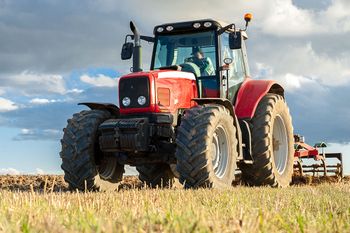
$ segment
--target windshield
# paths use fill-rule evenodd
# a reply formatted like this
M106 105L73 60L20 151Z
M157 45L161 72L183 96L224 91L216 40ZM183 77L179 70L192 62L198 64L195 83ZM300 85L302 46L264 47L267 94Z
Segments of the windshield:
M206 32L200 32L188 34L172 35L158 35L156 43L156 53L155 53L153 69L158 69L162 67L167 67L176 65L181 66L181 70L194 73L197 77L208 76L214 76L216 72L216 56L215 35L215 31L208 31Z

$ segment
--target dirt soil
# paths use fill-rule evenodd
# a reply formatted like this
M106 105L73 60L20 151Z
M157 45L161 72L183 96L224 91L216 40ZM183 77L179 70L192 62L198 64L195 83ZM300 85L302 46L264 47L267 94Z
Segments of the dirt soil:
M64 179L62 175L0 175L0 190L19 191L52 192L69 191L68 186ZM299 177L295 176L297 177L293 177L293 185L318 185L324 183L350 183L350 176L347 176L342 179L338 177L314 177L310 176L304 177ZM123 180L119 186L119 190L134 189L138 189L143 187L142 183L137 176L125 176ZM239 181L235 183L239 185Z
M48 192L57 192L62 191L64 192L69 191L68 184L64 180L63 175L0 175L0 190L19 191L25 191ZM120 183L119 188L124 190L134 188L140 188L144 185L139 180L137 176L125 176L122 182Z

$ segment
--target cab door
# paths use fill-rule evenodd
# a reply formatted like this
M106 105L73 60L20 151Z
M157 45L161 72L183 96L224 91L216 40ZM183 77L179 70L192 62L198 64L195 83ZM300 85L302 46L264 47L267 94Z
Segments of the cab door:
M245 65L244 47L240 49L236 49L232 50L229 46L229 34L225 31L220 37L221 46L220 55L220 61L222 86L222 98L227 98L232 103L234 103L235 98L238 91L241 85L248 74L248 70ZM226 58L229 58L233 61L229 64L225 64Z

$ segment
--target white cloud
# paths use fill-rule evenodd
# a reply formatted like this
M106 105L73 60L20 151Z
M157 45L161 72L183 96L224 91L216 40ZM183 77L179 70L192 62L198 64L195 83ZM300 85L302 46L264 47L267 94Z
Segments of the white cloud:
M0 86L3 86L11 88L21 92L22 94L30 96L44 93L48 93L65 94L66 90L65 85L65 81L61 75L53 74L40 74L27 71L22 72L22 73L5 77L1 77L2 82Z
M277 77L276 78L282 85L286 91L291 92L297 92L299 88L300 89L309 89L309 97L311 97L315 94L315 90L317 90L317 95L321 96L320 95L328 90L325 86L320 84L317 80L307 77L300 75L296 75L291 73L287 73L287 74ZM311 91L310 88L314 88ZM314 101L314 99L311 100Z
M17 141L28 140L58 140L62 135L62 131L55 129L34 129L22 128L20 133L16 136L13 139Z
M0 175L17 175L21 174L21 172L13 168L0 168Z
M311 11L298 8L294 5L293 6L292 0L273 0L271 5L269 3L269 14L265 15L265 18L262 18L261 24L259 25L264 32L267 33L280 36L297 36L310 34L315 32L319 32L324 30L322 26L317 24L313 19L316 18L315 13Z
M34 131L33 130L24 128L25 129L21 129L21 134L26 135L34 134Z
M280 61L281 66L279 67L297 75L307 76L319 81L323 84L329 86L338 86L349 82L350 78L350 61L348 57L337 57L339 58L330 57L325 54L320 54L316 53L312 46L310 42L306 45L301 47L291 48Z
M285 88L290 90L293 89L297 89L301 87L303 82L307 82L310 81L310 80L302 76L298 76L293 74L287 73L284 78L286 83Z
M18 107L15 103L10 100L0 97L0 112L4 112L11 111L18 109Z
M273 73L273 68L264 63L257 62L255 65L257 67L255 67L258 72L255 76L256 78L260 78L265 79L271 77Z
M282 75L275 75L274 73L274 69L270 66L267 65L263 63L256 63L257 75L256 75L258 79L273 79L277 81L283 86L286 91L292 92L298 89L304 87L302 86L307 84L314 83L315 83L315 80L313 80L304 76L300 75L296 75L291 73L287 73Z
M87 75L82 75L80 78L80 79L82 82L87 83L94 86L101 87L112 87L117 86L117 79L116 79L103 75L104 74L100 74L96 76L98 77L91 77Z
M243 25L241 17L242 12L249 12L253 13L253 20L251 24L252 26L260 28L264 33L277 36L286 37L298 37L318 34L341 33L345 33L350 31L350 2L347 0L332 0L331 4L324 10L303 9L294 5L292 0L267 0L263 1L259 0L243 1L235 1L235 8L229 11L224 7L233 3L229 0L224 0L216 3L219 7L210 10L211 15L220 15L224 20L237 23L239 25ZM196 17L202 18L207 17L208 11L203 10L200 12L192 12L191 16L195 13ZM175 18L176 11L166 17L167 18ZM203 5L203 9L212 7L212 5ZM193 2L193 6L198 3ZM192 7L187 7L192 11ZM180 14L183 12L177 12Z
M67 90L66 92L67 94L71 93L75 94L79 94L85 91L80 89L75 88L73 89Z
M325 86L339 86L344 85L350 82L350 57L341 55L335 58L325 54L316 53L310 42L305 45L299 46L294 46L288 45L280 47L280 51L275 54L273 58L275 60L265 60L266 63L258 62L256 65L256 77L261 78L276 79L286 84L289 88L293 89L301 87L302 83L311 82Z
M332 5L326 10L320 13L320 17L319 18L324 21L322 22L326 25L328 25L329 31L344 33L350 31L350 2L347 0L333 0Z
M32 99L31 98L30 103L35 104L47 104L52 103L61 102L61 100L50 99L42 98L33 98L35 99Z

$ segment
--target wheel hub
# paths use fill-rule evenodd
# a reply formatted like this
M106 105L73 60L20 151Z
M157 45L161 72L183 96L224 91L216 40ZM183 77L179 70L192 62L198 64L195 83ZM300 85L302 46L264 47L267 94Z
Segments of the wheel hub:
M288 156L289 155L288 150L288 140L287 133L283 118L279 115L277 115L274 121L273 128L273 139L272 143L274 155L273 157L274 159L274 164L276 169L279 174L283 174L287 166Z
M226 132L222 126L218 126L215 131L213 136L212 143L212 162L214 173L218 178L222 178L225 174L227 169L228 163L228 151L229 153L228 146L227 136Z

